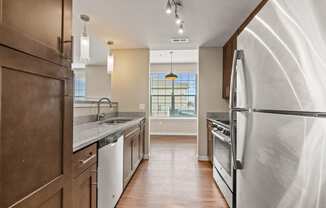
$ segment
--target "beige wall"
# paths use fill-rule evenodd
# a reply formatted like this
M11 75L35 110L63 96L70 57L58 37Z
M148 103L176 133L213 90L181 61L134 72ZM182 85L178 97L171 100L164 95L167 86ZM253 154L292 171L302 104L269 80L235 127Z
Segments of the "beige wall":
M153 135L197 135L197 118L150 118L150 134Z
M149 49L120 49L118 50L113 50L113 54L115 58L114 66L114 70L111 76L111 86L112 102L119 102L119 112L145 112L147 120L147 126L148 128L149 96ZM149 137L147 134L145 142L145 154L148 154Z
M198 139L198 158L203 160L207 159L207 133L206 112L227 112L228 108L227 101L222 98L222 91L223 69L223 48L199 48L199 90L198 127L199 132Z

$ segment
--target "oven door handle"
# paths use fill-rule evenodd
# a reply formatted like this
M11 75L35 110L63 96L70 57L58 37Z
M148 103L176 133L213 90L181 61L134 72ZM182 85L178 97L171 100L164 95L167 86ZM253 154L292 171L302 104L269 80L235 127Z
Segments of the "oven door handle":
M231 139L228 139L221 135L217 133L213 130L211 132L213 135L214 136L220 140L221 141L230 145L232 144Z

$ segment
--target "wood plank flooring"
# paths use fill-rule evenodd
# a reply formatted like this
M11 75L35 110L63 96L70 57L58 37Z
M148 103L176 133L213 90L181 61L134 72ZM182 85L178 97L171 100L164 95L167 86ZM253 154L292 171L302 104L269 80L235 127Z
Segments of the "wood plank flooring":
M151 159L142 163L139 167L133 178L126 189L119 202L116 208L226 208L228 207L222 195L212 179L212 169L209 162L198 162L196 158L196 137L189 137L151 136Z

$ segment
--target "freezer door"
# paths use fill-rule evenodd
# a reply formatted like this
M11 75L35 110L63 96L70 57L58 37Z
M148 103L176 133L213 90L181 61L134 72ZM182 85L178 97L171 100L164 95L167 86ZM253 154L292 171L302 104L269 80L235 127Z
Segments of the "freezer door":
M243 50L244 56L244 72L247 79L247 95L249 106L256 109L326 112L326 20L325 12L326 4L326 0L303 0L299 2L296 0L270 0L239 36L237 42L239 50ZM239 89L238 92L239 101L243 100L243 96L244 92ZM242 80L244 75L240 75L237 80Z
M238 120L237 124L239 129L237 134L238 146L238 158L242 158L243 170L237 170L237 208L321 208L325 207L326 201L326 118L317 118L300 116L259 113L243 113L237 113Z

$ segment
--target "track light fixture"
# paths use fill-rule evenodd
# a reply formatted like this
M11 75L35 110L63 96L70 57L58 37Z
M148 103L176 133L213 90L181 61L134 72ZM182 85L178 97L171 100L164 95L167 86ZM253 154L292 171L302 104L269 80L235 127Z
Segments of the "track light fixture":
M175 20L176 24L179 25L180 25L182 21L179 15L176 13L175 16L176 19Z
M168 0L166 7L166 12L168 15L172 13L172 5L170 0Z
M183 34L184 32L184 22L181 18L179 12L179 8L183 7L183 5L182 0L168 0L168 1L166 5L166 12L169 16L172 12L174 8L175 16L175 24L179 26L178 31L179 34Z
M180 35L184 34L184 27L183 22L181 22L179 27L178 32Z

